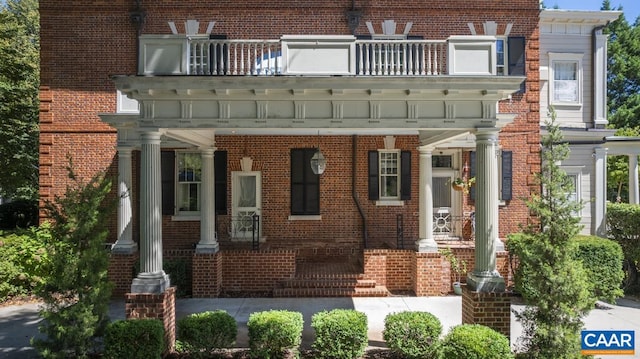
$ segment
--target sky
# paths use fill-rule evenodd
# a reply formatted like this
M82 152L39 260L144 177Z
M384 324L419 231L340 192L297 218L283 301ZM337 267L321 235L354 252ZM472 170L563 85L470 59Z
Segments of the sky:
M603 2L602 0L544 0L545 8L553 8L556 6L561 9L572 10L600 10ZM640 0L610 0L611 9L616 9L620 6L622 6L625 17L630 24L634 23L636 19L640 14Z

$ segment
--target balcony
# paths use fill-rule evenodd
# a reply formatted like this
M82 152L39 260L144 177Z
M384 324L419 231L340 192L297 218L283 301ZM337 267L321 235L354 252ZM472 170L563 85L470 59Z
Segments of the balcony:
M296 35L285 35L278 39L266 40L212 39L207 35L144 35L140 37L140 54L138 74L146 76L164 75L195 76L404 76L412 77L449 75L478 76L496 75L496 65L495 36L453 36L445 40L413 40L399 39L377 40L358 40L354 36Z

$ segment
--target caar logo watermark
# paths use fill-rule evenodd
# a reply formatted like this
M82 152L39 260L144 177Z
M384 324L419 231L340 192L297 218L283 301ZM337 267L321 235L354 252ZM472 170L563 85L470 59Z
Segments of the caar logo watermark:
M581 353L584 355L635 355L635 332L626 330L622 331L607 330L603 331L595 331L585 330L581 332Z

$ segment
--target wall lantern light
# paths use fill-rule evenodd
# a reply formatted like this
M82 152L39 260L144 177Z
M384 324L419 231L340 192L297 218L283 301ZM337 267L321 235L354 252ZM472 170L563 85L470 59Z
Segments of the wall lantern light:
M319 130L318 132L318 148L316 152L313 156L310 161L311 168L314 174L321 175L325 171L326 167L326 160L320 149L320 139Z

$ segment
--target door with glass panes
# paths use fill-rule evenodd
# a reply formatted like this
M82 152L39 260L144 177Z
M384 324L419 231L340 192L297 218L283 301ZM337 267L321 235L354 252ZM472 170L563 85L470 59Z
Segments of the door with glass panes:
M433 210L433 233L436 238L445 239L449 239L461 236L461 226L459 212L460 211L458 203L460 200L458 192L452 190L451 185L455 178L455 172L453 168L454 154L433 155L432 167L433 166L432 186Z
M261 208L261 172L257 171L251 171L245 172L236 171L232 173L232 215L230 231L231 238L237 240L250 239L253 237L255 218L259 220L260 225L257 228L257 234L259 239L261 236L262 223Z

